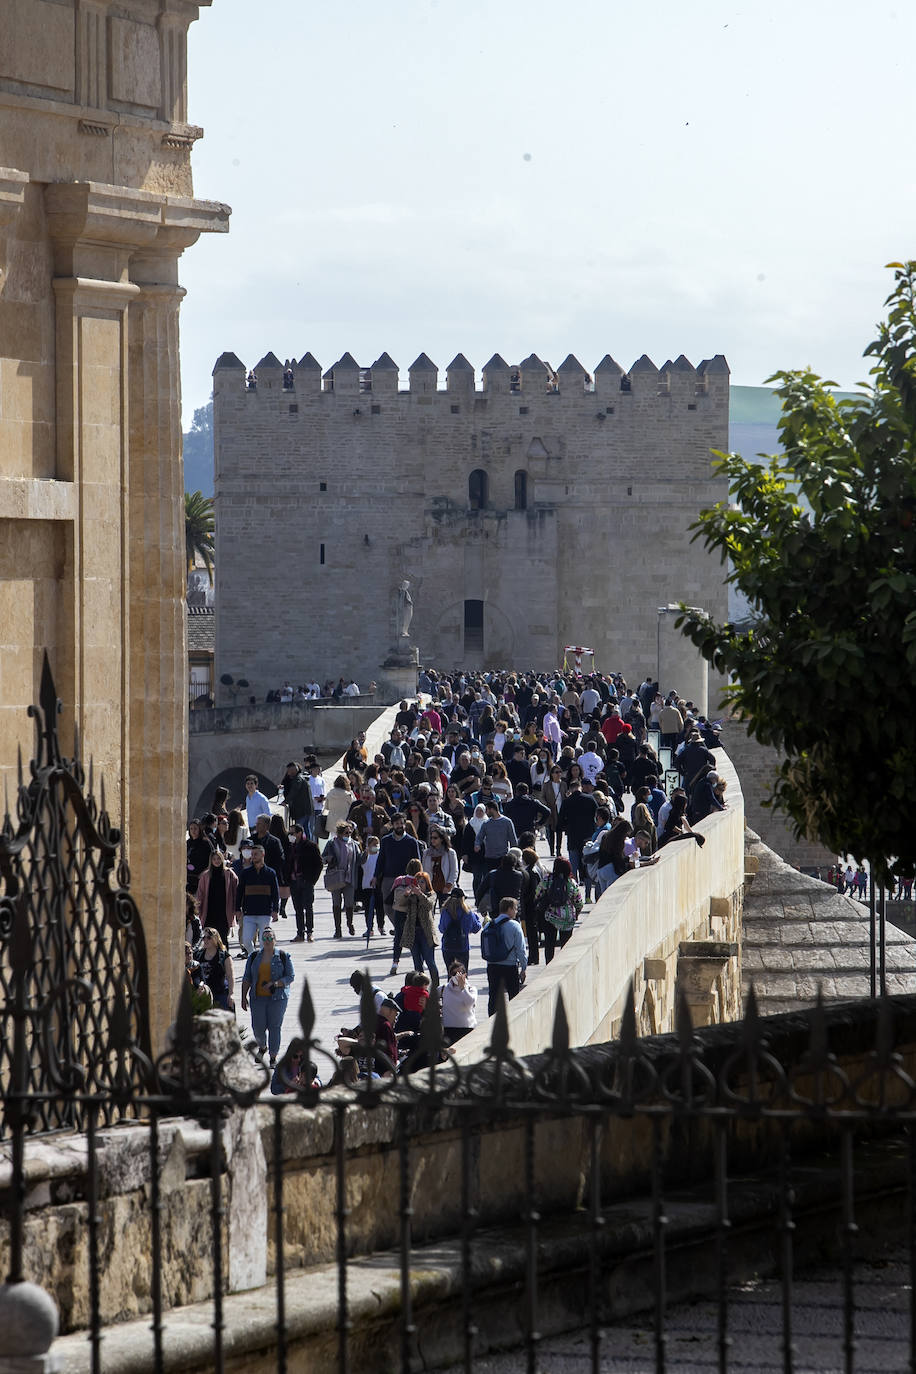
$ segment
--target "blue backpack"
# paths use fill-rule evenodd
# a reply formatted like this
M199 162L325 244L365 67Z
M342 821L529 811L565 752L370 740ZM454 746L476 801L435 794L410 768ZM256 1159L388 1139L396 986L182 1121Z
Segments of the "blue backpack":
M481 932L480 942L481 946L481 952L486 962L502 963L507 961L511 952L512 944L507 928L509 921L508 916L503 915L497 917L488 923Z

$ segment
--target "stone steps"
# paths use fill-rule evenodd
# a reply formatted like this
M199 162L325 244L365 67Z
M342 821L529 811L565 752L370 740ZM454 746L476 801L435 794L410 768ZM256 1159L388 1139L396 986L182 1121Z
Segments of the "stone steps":
M476 1356L521 1345L525 1330L526 1236L521 1224L482 1228L473 1236L470 1275ZM448 1237L411 1249L410 1287L415 1333L411 1340L412 1368L438 1369L460 1359L463 1350L461 1245L457 1238ZM652 1200L638 1196L604 1207L597 1246L601 1261L601 1320L616 1320L652 1310L654 1283ZM347 1281L352 1374L385 1374L400 1368L401 1291L398 1252L389 1251L348 1260ZM588 1319L589 1226L583 1214L542 1218L538 1227L538 1328L545 1335L575 1329ZM710 1186L665 1192L667 1301L694 1299L715 1292L717 1213ZM339 1314L337 1267L328 1264L286 1272L285 1292L290 1368L317 1374L336 1374ZM765 1174L730 1180L728 1264L731 1285L776 1272L775 1226L779 1197L776 1178ZM793 1163L794 1259L798 1264L822 1259L834 1247L844 1188L838 1159L825 1155ZM269 1374L276 1369L276 1287L273 1283L223 1298L225 1365L227 1374ZM855 1148L856 1204L874 1233L882 1234L901 1222L908 1169L908 1147L902 1138L858 1142ZM209 1301L167 1311L164 1318L164 1368L170 1374L209 1373L213 1367L213 1304ZM104 1329L104 1374L154 1374L149 1321L149 1315ZM69 1374L91 1374L91 1350L85 1332L56 1340L53 1349Z

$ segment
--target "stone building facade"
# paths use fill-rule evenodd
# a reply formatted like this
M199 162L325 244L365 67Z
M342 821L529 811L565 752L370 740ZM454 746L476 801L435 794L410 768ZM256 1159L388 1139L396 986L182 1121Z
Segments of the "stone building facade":
M395 636L395 588L409 578L415 608L409 635L424 661L441 665L547 667L562 661L565 643L594 647L597 666L638 676L657 667L657 608L682 599L725 619L728 602L720 565L689 537L697 511L727 495L726 484L712 476L710 450L728 447L728 367L721 354L695 367L682 356L659 369L644 355L626 372L608 355L590 376L572 355L554 373L533 354L514 369L496 354L483 368L480 389L472 366L460 353L447 368L442 388L437 367L424 353L409 368L409 389L399 389L398 367L386 353L365 369L347 353L325 373L310 353L287 368L270 352L247 381L246 365L234 353L224 353L214 368L216 553L216 676L244 674L259 697L283 680L347 676L384 683L384 665Z
M60 735L68 749L74 728L104 779L111 818L123 818L135 893L147 924L154 1040L171 1016L181 975L183 827L187 769L185 587L178 339L179 255L204 232L228 229L228 207L193 199L190 155L201 130L186 121L186 35L202 5L176 0L3 0L0 28L0 203L0 764L14 796L17 746L28 760L35 744L25 708L36 699L43 651L47 650L64 709Z

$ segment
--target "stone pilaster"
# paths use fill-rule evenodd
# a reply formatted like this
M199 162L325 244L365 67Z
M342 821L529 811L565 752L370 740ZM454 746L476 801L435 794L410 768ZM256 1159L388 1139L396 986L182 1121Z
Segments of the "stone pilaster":
M128 639L129 599L127 564L127 400L124 383L127 358L127 309L137 289L128 283L70 277L54 278L57 313L56 344L58 473L75 487L76 507L72 538L72 577L61 589L71 630L60 640L56 670L58 690L105 782L108 802L113 816L124 814L130 783L125 771L129 714L111 710L112 686L126 690L128 665L123 651ZM70 733L64 718L63 738Z
M184 899L184 811L187 777L185 577L178 312L184 292L178 285L178 259L203 230L226 228L227 212L223 206L90 183L49 186L45 197L57 271L57 470L77 491L72 578L64 588L72 631L55 667L61 697L73 706L83 742L104 774L111 815L122 819L133 892L144 920L150 963L151 1037L157 1048L174 1013L183 965Z
M108 65L107 24L109 0L78 0L76 15L75 69L77 102L80 106L100 110L105 108L107 97Z

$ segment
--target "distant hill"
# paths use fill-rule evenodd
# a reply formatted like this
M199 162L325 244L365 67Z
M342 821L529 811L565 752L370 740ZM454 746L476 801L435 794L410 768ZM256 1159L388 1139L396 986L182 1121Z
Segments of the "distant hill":
M761 453L770 454L782 451L777 427L781 412L781 403L773 389L767 387L731 386L729 401L730 408L729 441L730 450L740 453L745 459L752 458ZM847 392L835 392L838 399L851 399L857 393Z
M212 497L214 488L213 419L213 404L211 399L205 406L195 409L191 429L183 435L185 490L190 493L199 491L205 496Z

